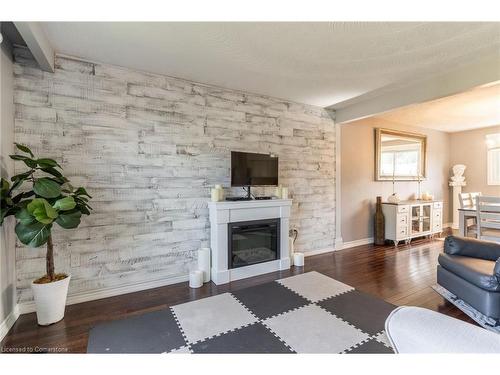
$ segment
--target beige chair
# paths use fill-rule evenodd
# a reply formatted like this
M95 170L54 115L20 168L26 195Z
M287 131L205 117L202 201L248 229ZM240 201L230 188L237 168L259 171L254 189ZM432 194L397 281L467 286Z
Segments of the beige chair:
M477 239L496 242L500 243L500 197L484 196L476 196L477 222Z
M476 198L482 194L479 192L473 192L471 193L460 193L459 198L460 208L465 209L475 209ZM473 237L477 237L477 223L476 218L467 218L465 224L465 236L467 237L469 233L473 235Z

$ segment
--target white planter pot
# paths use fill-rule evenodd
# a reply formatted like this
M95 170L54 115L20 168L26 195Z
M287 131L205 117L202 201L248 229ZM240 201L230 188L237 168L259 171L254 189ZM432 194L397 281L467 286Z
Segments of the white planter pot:
M32 282L31 286L33 291L36 307L37 319L39 325L49 325L58 322L64 318L65 308L69 284L71 275L68 275L65 279L45 284L36 284Z

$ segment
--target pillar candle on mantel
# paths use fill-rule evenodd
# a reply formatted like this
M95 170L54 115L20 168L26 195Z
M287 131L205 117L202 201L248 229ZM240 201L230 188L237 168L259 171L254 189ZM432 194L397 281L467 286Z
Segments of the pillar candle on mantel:
M223 201L224 199L224 188L223 190L222 185L218 184L214 186L216 187L215 188L218 192L218 196L219 194L218 199L219 201Z
M281 199L282 191L282 185L280 185L275 188L275 196L279 199Z
M281 190L281 199L288 199L288 188L286 187L282 187Z

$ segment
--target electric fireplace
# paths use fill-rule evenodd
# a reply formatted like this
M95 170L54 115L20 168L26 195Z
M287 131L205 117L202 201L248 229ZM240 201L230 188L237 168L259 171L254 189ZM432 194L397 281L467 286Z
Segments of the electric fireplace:
M280 258L280 218L259 220L240 222L228 223L228 269L232 269L257 264L276 260Z
M211 279L217 286L233 281L290 268L289 246L289 220L292 203L291 199L271 199L269 200L229 201L209 202L211 261Z

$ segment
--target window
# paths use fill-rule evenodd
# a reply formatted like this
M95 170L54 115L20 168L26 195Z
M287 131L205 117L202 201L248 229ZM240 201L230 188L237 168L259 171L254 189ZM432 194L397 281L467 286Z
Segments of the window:
M490 134L486 136L486 141L488 149L487 152L487 177L488 185L500 185L500 133L495 134Z
M409 150L407 151L403 150L399 151L386 151L382 152L381 157L381 176L392 176L409 177L418 175L418 166L419 158L418 151L414 150Z

